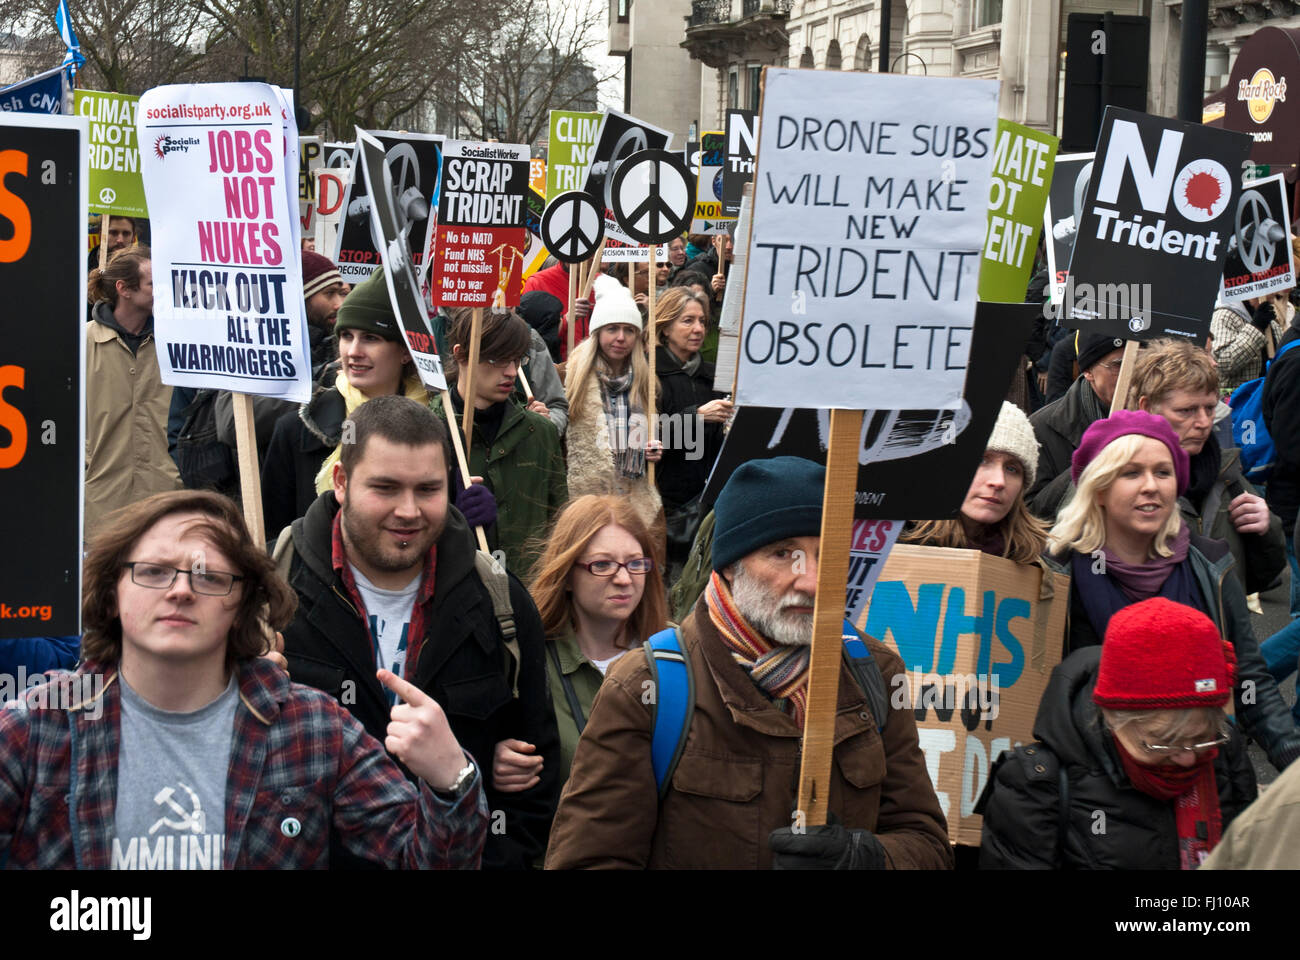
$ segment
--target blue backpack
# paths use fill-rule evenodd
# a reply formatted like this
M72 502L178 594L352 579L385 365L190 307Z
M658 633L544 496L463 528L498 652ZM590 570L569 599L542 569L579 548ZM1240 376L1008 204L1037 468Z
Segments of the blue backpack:
M660 801L664 796L687 740L695 704L694 680L689 657L682 649L677 628L668 628L657 633L644 643L649 668L656 693L653 709L651 756ZM861 637L850 621L844 620L842 634L844 655L856 680L866 696L869 708L879 731L883 731L883 718L887 716L888 700L884 678Z
M1232 433L1234 442L1240 449L1240 460L1244 476L1253 483L1262 483L1268 479L1273 469L1276 456L1275 446L1265 424L1262 409L1262 394L1268 368L1300 340L1292 340L1280 349L1265 368L1265 375L1242 384L1229 396L1228 403L1232 410Z

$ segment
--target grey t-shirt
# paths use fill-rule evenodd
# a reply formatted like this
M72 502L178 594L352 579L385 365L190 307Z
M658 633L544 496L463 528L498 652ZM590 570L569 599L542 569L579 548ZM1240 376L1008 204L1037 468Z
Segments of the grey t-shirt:
M161 710L140 697L119 674L122 691L118 777L111 869L221 869L225 842L225 797L234 719L239 700L234 675L225 691L212 702L190 713Z

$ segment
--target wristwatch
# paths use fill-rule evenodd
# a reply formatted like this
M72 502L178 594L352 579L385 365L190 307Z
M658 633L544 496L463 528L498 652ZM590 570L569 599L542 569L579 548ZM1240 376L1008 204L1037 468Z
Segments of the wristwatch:
M445 790L433 789L434 794L440 799L449 802L458 801L467 791L473 780L476 770L475 763L467 758L467 764L459 772L454 782Z

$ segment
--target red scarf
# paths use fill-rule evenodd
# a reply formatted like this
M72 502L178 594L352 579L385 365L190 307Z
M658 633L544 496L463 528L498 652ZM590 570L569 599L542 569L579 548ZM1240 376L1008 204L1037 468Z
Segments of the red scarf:
M1197 869L1221 839L1222 821L1213 762L1218 753L1217 748L1198 755L1198 761L1194 766L1154 765L1139 762L1125 749L1120 739L1111 734L1124 770L1135 788L1158 799L1174 801L1181 870Z

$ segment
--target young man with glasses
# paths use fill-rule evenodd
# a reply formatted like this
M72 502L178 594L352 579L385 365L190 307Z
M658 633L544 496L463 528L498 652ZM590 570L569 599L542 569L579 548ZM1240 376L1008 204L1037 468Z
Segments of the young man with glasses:
M482 510L477 500L466 501L459 490L460 476L453 470L457 504L473 526L483 526L490 548L511 572L528 581L541 542L558 509L568 500L565 462L557 432L540 400L526 407L512 394L531 341L530 327L513 312L485 311L481 323L478 362L472 371L468 369L473 311L464 308L451 310L447 336L453 363L449 364L450 393L456 425L461 425L467 396L474 409L472 435L465 450L470 472L474 478L470 493L480 486L486 494ZM446 421L442 397L434 398L430 408Z
M1125 343L1121 338L1081 333L1077 335L1079 375L1064 396L1033 413L1029 419L1041 448L1036 482L1026 495L1026 501L1035 514L1049 523L1054 522L1069 486L1071 458L1085 431L1093 422L1108 416L1118 382Z
M275 558L299 597L298 614L284 632L285 655L294 679L335 695L377 739L383 737L392 706L390 692L374 680L377 666L403 678L443 706L455 736L484 768L486 794L493 818L483 857L484 868L526 867L543 851L559 789L558 736L547 693L542 627L528 593L512 575L480 573L473 530L448 499L448 437L445 426L423 405L404 397L376 397L354 411L352 442L341 444L339 463L333 467L333 489L321 495L276 543ZM505 794L496 787L488 770L497 743L512 739L533 744L543 765L538 784L527 791ZM500 609L493 589L508 593L508 614Z
M488 825L480 772L458 742L440 705L388 671L370 671L370 678L405 701L388 712L387 747L418 782L412 783L354 717L327 696L296 684L264 654L269 632L290 620L295 598L264 553L252 543L239 512L228 499L208 492L183 491L156 495L107 517L84 562L83 662L77 674L61 674L0 714L0 857L10 867L112 869L327 868L333 847L381 868L476 867ZM96 677L93 695L80 679Z

